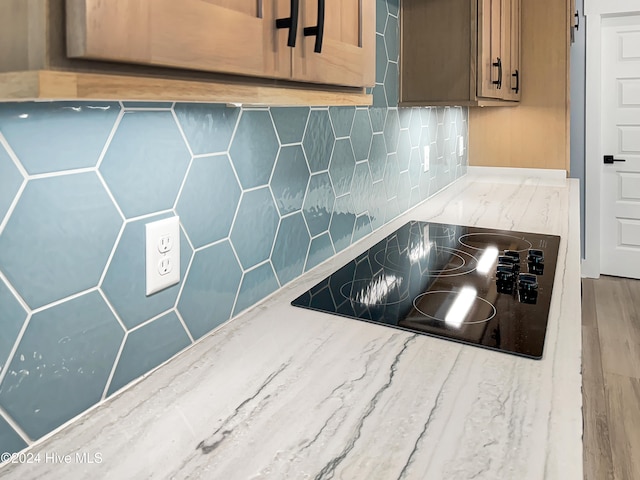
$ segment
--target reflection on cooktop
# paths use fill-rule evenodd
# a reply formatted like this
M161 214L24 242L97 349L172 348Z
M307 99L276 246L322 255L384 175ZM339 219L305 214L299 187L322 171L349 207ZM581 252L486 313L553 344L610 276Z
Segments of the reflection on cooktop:
M559 245L557 236L413 221L406 224L293 301L293 305L384 325L533 358L542 358L543 348Z

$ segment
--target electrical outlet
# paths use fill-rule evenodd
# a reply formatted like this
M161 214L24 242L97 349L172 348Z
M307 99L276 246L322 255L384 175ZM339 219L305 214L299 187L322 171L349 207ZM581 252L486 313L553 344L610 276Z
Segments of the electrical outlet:
M430 161L430 146L428 145L423 147L423 169L424 173L429 171Z
M146 296L151 295L177 283L180 281L180 236L179 217L176 216L150 223L145 225L146 241Z
M462 157L464 153L464 141L462 136L458 136L457 139L457 153L459 157Z

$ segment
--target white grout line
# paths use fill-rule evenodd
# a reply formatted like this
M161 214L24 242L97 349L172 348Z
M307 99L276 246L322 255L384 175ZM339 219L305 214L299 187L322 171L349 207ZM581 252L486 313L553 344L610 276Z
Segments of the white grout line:
M110 372L101 396L101 400L97 404L102 403L106 398L114 376L116 371L129 334L125 331L124 335L110 371Z
M190 154L191 158L192 160L194 156L194 155L185 133L181 125L173 108L171 108L170 112L172 117L187 148Z
M182 316L176 307L174 311L189 339L191 344L192 344L196 343L187 325Z
M121 109L117 116L113 126L100 154L96 163L95 168L99 169L102 163L107 151L111 145L114 136L120 125L125 113L121 102L120 101Z
M21 163L13 150L6 139L0 130L0 145L2 145L15 166L19 171L22 176L26 179L29 175L27 171Z
M123 222L116 238L112 247L104 268L98 281L98 287L101 287L106 277L106 275L111 265L113 258L114 257L127 224L126 222Z
M24 178L10 205L4 217L4 219L0 219L0 235L2 234L12 215L23 193L26 188L28 181Z
M29 325L33 316L32 314L28 314L18 334L14 343L6 360L6 364L0 371L0 383L1 385L8 371L8 367L9 367L18 349L19 344L20 344Z
M120 216L123 221L125 221L126 217L123 212L115 198L113 194L109 188L100 171L96 169L96 174L98 178L110 199Z
M0 406L0 415L22 439L27 445L31 445L34 442L24 430L19 426L17 422L15 422L11 416Z
M88 294L98 290L98 286L92 287L52 302L37 308L33 309L32 312L34 314L41 312L50 308L55 307L67 302L78 298L86 294Z
M96 167L83 167L83 168L60 170L52 172L42 173L30 175L28 178L30 180L38 180L66 176L78 174L88 173L92 173L96 171Z
M124 332L127 332L128 329L122 320L114 307L106 295L103 291L102 288L98 288L98 292L109 309L110 310L112 314L120 325Z

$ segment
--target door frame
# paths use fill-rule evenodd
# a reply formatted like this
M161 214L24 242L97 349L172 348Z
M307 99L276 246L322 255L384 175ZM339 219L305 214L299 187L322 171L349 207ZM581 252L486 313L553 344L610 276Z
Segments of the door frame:
M598 278L600 274L600 250L601 244L600 237L602 150L601 133L602 129L601 118L601 49L602 19L607 16L623 14L640 14L638 0L584 0L584 8L586 19L586 66L585 107L585 257L582 263L581 273L583 277Z

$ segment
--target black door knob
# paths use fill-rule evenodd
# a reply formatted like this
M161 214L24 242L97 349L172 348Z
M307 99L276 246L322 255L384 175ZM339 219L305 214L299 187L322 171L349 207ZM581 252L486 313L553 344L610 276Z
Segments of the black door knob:
M621 159L615 159L613 155L604 155L604 163L607 164L612 164L615 162L624 162L627 160Z

